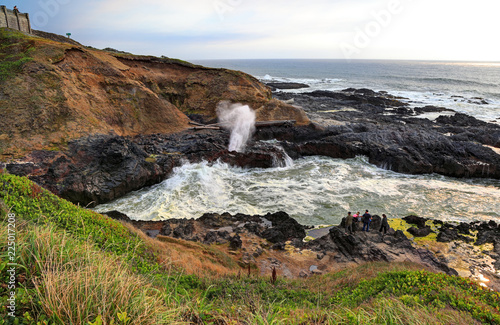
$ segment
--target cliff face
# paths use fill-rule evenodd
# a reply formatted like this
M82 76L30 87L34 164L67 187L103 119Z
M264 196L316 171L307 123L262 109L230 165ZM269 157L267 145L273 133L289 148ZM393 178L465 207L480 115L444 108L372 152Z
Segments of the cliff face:
M257 120L283 119L294 119L301 123L307 123L307 118L302 111L272 99L270 90L252 77L243 73L222 69L210 69L177 60L112 53L33 36L6 29L0 29L0 125L0 161L21 156L35 149L64 149L70 140L93 134L106 134L129 135L178 132L188 127L189 118L185 114L197 114L198 119L208 121L215 118L215 107L220 100L231 100L248 104L257 111Z

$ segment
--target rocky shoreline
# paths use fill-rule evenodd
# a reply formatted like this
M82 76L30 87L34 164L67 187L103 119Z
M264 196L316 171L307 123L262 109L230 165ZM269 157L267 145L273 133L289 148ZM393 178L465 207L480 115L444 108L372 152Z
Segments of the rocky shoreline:
M500 179L500 125L484 122L470 116L431 106L412 108L399 99L384 92L377 92L367 89L348 89L340 92L314 91L309 93L295 94L276 92L274 97L295 105L306 111L312 122L304 127L291 124L258 128L244 153L228 152L227 148L229 136L227 131L210 129L188 130L174 134L158 134L123 137L115 135L94 135L70 141L66 151L33 151L25 158L6 164L5 168L11 173L27 177L64 198L84 206L91 206L111 201L132 191L158 183L169 177L174 167L179 166L185 161L194 162L205 160L212 162L221 160L235 166L264 168L279 165L287 155L294 159L306 156L320 155L335 158L353 158L360 155L368 157L369 162L383 168L406 174L426 174L435 173L451 177ZM423 114L435 113L440 116L433 120L417 116ZM275 140L274 144L269 143L264 140Z
M11 173L27 177L62 197L85 207L111 201L132 191L158 183L169 177L174 168L186 162L215 161L220 160L234 166L267 168L282 164L288 156L294 159L306 156L320 155L336 158L353 158L359 155L368 157L369 162L383 168L403 173L416 174L435 173L452 177L500 179L500 126L442 108L430 106L412 108L400 98L367 89L348 89L339 92L319 91L298 94L275 92L274 97L305 111L312 122L304 127L288 123L258 128L244 153L231 152L227 150L229 135L228 131L211 129L189 130L173 134L158 134L133 136L95 135L70 141L67 150L55 151L34 150L25 158L0 166ZM261 263L261 270L271 265L282 269L283 274L291 276L303 276L312 272L308 268L294 269L288 266L280 253L258 260L264 252L286 252L293 255L294 265L301 261L316 272L327 271L334 265L372 261L413 261L437 271L474 277L478 274L488 274L491 279L491 287L498 287L500 244L499 228L494 221L487 223L453 224L436 221L431 223L415 218L407 222L416 226L391 231L384 237L375 232L346 235L342 227L332 227L322 236L304 243L307 229L284 213L278 213L259 216L207 214L196 220L173 220L153 222L133 221L116 212L109 215L132 223L152 236L169 236L180 239L222 244L226 243L240 255L242 263ZM428 236L434 233L437 239L426 247L415 245L415 238ZM436 114L434 119L423 118L422 114Z
M500 226L495 222L450 223L437 220L430 220L415 216L408 216L403 219L407 231L412 233L412 229L429 229L428 234L420 233L413 237L407 236L403 230L391 228L384 236L378 231L381 221L380 216L374 215L370 232L362 232L355 222L353 234L349 234L343 225L326 227L318 231L312 227L301 225L294 219L284 212L269 213L265 215L224 214L208 213L196 219L174 219L159 221L134 221L118 211L105 213L112 218L130 223L144 232L149 236L161 240L166 237L209 244L224 245L238 258L241 266L254 265L258 267L262 275L268 274L271 267L275 267L284 276L292 278L324 273L346 265L377 261L388 262L411 262L419 264L435 272L441 272L451 275L459 275L481 281L490 288L500 291ZM419 243L414 239L431 233L437 233L437 239ZM318 234L317 238L309 237L315 233Z

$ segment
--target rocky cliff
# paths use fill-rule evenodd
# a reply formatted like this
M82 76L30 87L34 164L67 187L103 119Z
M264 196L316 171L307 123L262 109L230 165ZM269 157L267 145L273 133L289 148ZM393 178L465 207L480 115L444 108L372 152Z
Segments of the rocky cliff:
M47 38L48 33L38 34L46 37L38 37L7 29L0 29L1 52L0 81L0 161L22 156L35 149L65 149L69 141L92 134L113 134L121 136L158 133L175 133L188 127L189 116L202 121L215 120L215 107L220 100L230 100L248 104L257 111L257 120L283 119L294 119L301 123L307 123L308 119L301 110L273 99L270 89L249 75L240 72L223 69L212 69L173 59L131 55L100 50Z

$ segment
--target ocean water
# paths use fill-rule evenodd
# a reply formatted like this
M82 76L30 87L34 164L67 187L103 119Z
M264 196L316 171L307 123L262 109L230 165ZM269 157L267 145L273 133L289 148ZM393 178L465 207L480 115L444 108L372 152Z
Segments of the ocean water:
M118 210L137 220L159 220L173 218L198 218L205 212L226 213L264 214L268 212L285 211L305 225L336 224L350 211L356 212L368 209L375 214L386 214L391 217L401 217L412 214L430 218L458 221L485 220L500 220L500 180L462 180L436 175L406 175L382 169L368 163L365 157L344 160L325 157L307 157L295 161L287 166L267 169L249 169L232 167L224 163L209 164L205 162L184 165L175 169L171 177L160 184L131 193L120 199L95 207L98 212Z
M295 90L285 90L289 92L304 92L318 90L342 90L350 87L357 88L367 88L377 91L386 91L394 95L404 97L411 106L435 105L452 109L456 111L474 116L485 121L500 123L500 62L452 62L418 61L344 60L218 60L192 61L194 63L217 68L227 68L243 71L265 82L296 82L308 84L310 88ZM481 104L484 99L489 104Z
M390 217L402 217L410 214L450 221L494 220L500 223L500 180L488 179L457 179L436 175L405 175L382 169L368 163L366 157L344 160L321 157L307 157L287 164L287 166L268 169L242 169L222 163L209 164L205 162L193 164L189 163L175 169L171 177L160 184L131 193L120 199L95 207L98 212L118 210L137 220L159 220L173 218L198 218L205 212L263 214L268 212L285 211L301 223L309 225L336 224L350 211L354 212L368 209L375 214L385 213ZM483 120L500 122L500 63L417 62L409 61L284 60L227 60L223 61L199 61L193 62L213 67L222 67L244 71L264 81L285 81L306 83L312 87L302 90L290 90L290 92L320 90L341 90L349 87L381 90L404 97L413 106L433 105L447 107L476 117ZM484 100L489 104L480 104Z

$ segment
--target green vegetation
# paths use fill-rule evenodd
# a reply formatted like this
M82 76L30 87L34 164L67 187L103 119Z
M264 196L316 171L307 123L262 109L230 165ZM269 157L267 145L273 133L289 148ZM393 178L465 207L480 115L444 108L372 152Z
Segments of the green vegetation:
M21 71L24 64L32 60L31 54L34 50L28 37L21 37L22 33L2 28L0 32L0 81L4 81L13 76Z
M500 294L484 288L466 279L427 272L420 266L408 263L370 263L321 276L292 280L279 277L273 284L269 278L238 272L237 264L217 246L209 246L162 237L162 241L153 241L118 222L60 199L27 179L0 172L0 277L3 283L8 283L8 212L16 215L16 318L0 317L0 324L343 324L500 324ZM176 245L182 245L182 254L195 254L191 251L205 251L213 261L234 270L233 274L220 276L187 274L179 267L163 261L163 250L173 250ZM6 316L9 291L4 284L0 288L1 313Z

